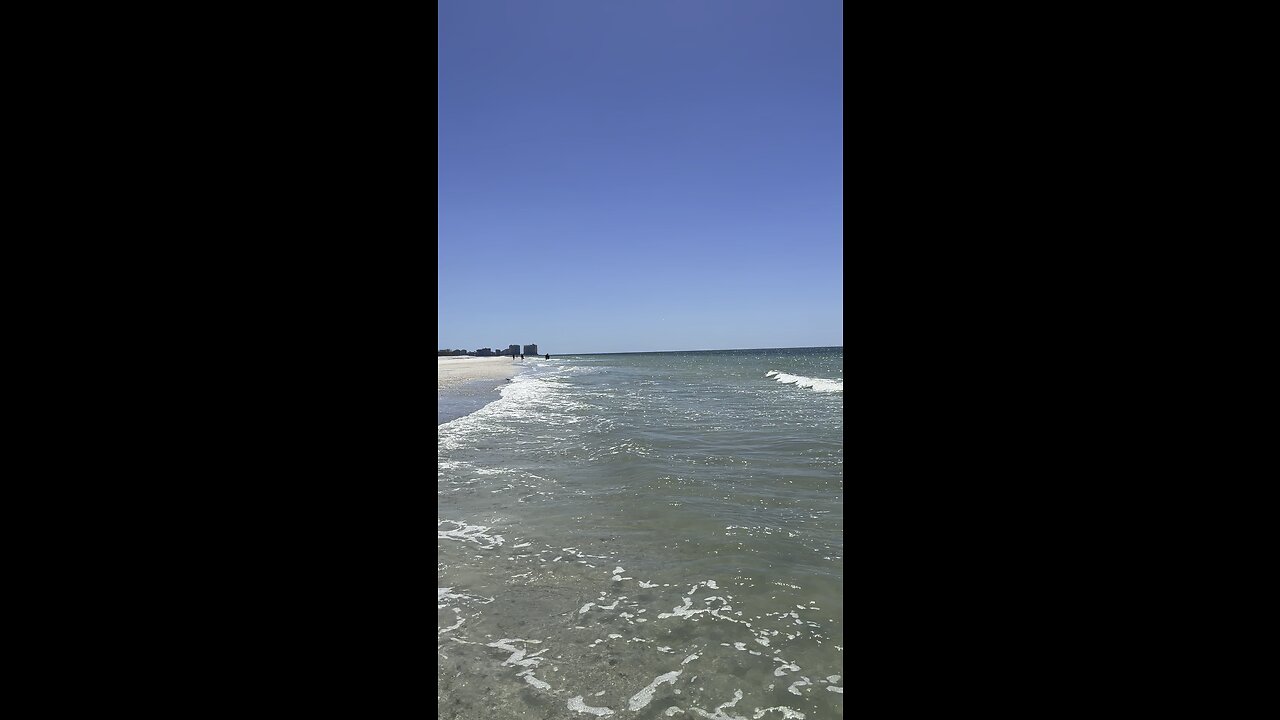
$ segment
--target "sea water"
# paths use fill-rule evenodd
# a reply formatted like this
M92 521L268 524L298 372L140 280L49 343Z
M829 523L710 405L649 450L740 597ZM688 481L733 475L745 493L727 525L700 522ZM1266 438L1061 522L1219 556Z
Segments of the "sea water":
M499 388L500 397L469 414L438 425L438 717L472 719L602 717L783 718L837 718L843 715L843 348L812 348L569 356L526 360L519 375Z

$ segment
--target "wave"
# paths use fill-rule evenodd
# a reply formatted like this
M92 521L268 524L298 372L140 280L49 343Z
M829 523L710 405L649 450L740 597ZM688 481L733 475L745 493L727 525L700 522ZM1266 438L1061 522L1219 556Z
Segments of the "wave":
M766 372L766 377L774 377L777 382L797 385L798 387L811 389L817 392L843 392L843 380L815 378L788 374L773 370Z

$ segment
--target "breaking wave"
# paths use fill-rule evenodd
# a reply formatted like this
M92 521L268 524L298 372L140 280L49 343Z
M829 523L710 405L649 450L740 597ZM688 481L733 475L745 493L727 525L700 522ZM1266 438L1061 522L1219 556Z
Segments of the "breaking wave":
M819 392L843 392L843 380L837 380L807 377L783 373L775 370L771 370L766 373L766 377L774 377L777 382L788 384L794 384L798 387L810 389Z

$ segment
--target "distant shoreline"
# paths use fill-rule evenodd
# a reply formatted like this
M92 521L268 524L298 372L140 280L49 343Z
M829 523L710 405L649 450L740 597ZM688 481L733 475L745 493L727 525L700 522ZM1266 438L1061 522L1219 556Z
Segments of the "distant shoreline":
M438 393L472 380L498 380L512 378L526 367L518 361L513 362L511 356L494 357L445 356L440 356L438 360Z

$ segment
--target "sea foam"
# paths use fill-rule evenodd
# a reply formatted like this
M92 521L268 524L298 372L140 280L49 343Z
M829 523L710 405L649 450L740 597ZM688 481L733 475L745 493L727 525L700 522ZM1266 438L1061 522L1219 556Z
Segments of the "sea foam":
M834 379L814 378L784 373L775 370L771 370L766 373L766 377L774 377L776 381L785 384L794 384L798 387L811 389L817 392L843 392L843 380Z

